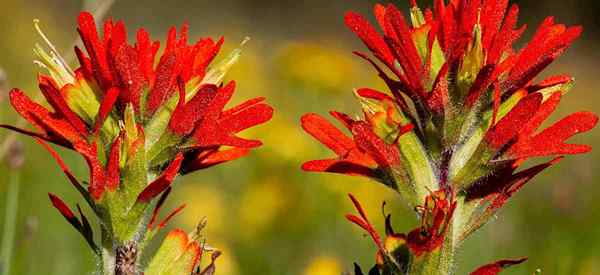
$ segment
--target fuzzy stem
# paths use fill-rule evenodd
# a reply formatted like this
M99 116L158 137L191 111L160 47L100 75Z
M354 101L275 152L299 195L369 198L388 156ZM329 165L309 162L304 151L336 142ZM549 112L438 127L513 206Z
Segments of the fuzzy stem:
M115 269L115 254L112 248L108 249L103 247L101 257L101 264L99 265L99 269L98 274L101 275L114 275Z
M18 204L20 184L20 173L18 169L12 169L9 175L9 183L6 198L6 204L2 242L2 247L0 256L2 260L1 265L1 274L5 275L9 275L11 271L12 255L14 244L16 225L16 220L18 208Z

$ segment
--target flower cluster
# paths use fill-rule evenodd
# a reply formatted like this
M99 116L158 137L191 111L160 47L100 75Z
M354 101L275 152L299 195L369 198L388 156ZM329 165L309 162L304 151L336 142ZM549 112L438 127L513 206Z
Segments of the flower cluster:
M371 64L389 89L388 94L363 87L355 92L363 108L364 118L353 118L346 114L331 112L332 116L351 132L350 137L317 114L307 114L302 119L302 126L307 132L336 153L336 158L310 161L303 165L303 170L365 176L376 180L397 191L410 206L418 210L423 225L405 236L388 232L393 241L391 248L375 239L381 259L373 272L385 274L445 274L452 271L452 255L466 237L486 223L509 198L534 176L566 155L587 153L590 146L565 143L573 135L588 131L596 125L598 117L590 112L576 112L540 131L540 126L553 112L574 81L569 75L554 76L537 82L536 76L567 49L582 32L581 26L570 27L555 23L552 17L546 18L524 48L516 50L513 45L525 31L525 27L517 27L518 5L508 6L508 0L452 0L447 4L442 0L435 0L433 8L422 11L413 0L411 4L410 24L394 5L376 5L374 13L382 32L378 32L364 17L349 11L345 17L346 24L364 43L376 59L359 52L355 53ZM550 157L551 160L530 168L522 169L524 162L535 157ZM473 274L496 274L488 270L518 262L508 261L484 267ZM362 212L363 219L350 218L376 237ZM396 253L401 246L403 253Z
M156 221L160 208L168 195L173 181L178 174L188 173L242 157L252 149L262 145L260 141L240 138L236 134L246 129L268 121L272 116L274 110L260 98L252 99L232 108L225 108L235 91L235 82L222 84L223 75L239 56L239 49L220 64L209 68L211 62L220 50L223 40L201 39L193 43L188 43L188 26L184 24L179 32L174 27L169 30L165 46L159 56L160 42L152 40L144 28L137 31L135 44L129 44L124 22L105 21L101 36L91 13L82 12L78 17L79 26L78 31L85 47L85 52L76 46L75 52L81 66L73 71L53 49L49 54L41 47L35 48L41 64L50 74L38 76L39 87L51 109L35 102L19 89L10 91L10 101L16 111L34 127L36 132L5 125L2 126L34 137L52 153L71 182L84 197L100 220L103 241L100 245L95 243L92 228L78 206L79 218L57 196L50 194L51 202L84 237L97 254L102 256L106 275L122 267L119 255L134 255L133 266L137 265L138 254L129 252L142 251L146 244L183 206L176 209L161 222ZM196 271L202 250L199 232L190 236L177 230L170 233L163 245L165 255L154 258L166 264L151 263L145 274L190 274ZM81 155L89 166L90 176L88 182L80 183L48 143L52 143L75 151Z

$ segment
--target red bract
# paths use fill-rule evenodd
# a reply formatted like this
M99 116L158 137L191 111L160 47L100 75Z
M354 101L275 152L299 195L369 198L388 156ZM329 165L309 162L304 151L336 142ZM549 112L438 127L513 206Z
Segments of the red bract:
M471 275L497 275L503 270L508 267L519 264L527 260L526 256L524 258L504 260L502 260L489 264L480 267L476 270L473 272L469 274Z
M405 259L397 258L396 254L400 250L405 249L410 252L410 257L417 258L424 256L439 250L442 246L445 240L448 228L456 207L456 202L452 202L446 196L445 191L439 191L429 195L426 200L424 205L417 207L421 220L422 224L407 234L399 234L394 232L389 221L390 217L386 216L386 240L382 242L379 235L373 226L369 221L365 212L359 202L353 195L349 195L355 207L359 213L360 217L349 214L345 216L348 220L364 229L372 238L378 249L378 257L391 257L391 259L382 261L378 260L378 263L382 265L392 262L400 266L406 266L409 259Z
M140 249L185 206L178 207L158 223L157 216L177 175L205 168L239 158L261 145L261 141L244 139L237 136L239 132L271 120L273 110L262 97L251 99L237 106L227 107L235 91L235 81L223 86L223 76L239 55L239 50L215 67L208 68L223 43L223 38L215 42L209 38L200 39L193 43L188 43L188 25L184 25L179 32L174 27L169 30L165 46L159 55L160 42L151 40L149 34L143 29L138 30L135 43L129 44L123 22L105 21L101 35L91 14L83 11L79 17L79 31L85 50L74 48L81 66L73 71L62 60L54 50L49 55L40 47L35 49L41 64L48 69L50 76L40 75L38 79L40 89L49 107L36 103L18 89L11 90L10 102L18 113L35 128L35 132L7 125L0 126L35 137L54 157L69 180L84 197L99 219L102 227L102 248L97 247L89 223L84 215L79 220L61 199L50 194L51 202L60 212L85 238L97 254L107 251L117 257L135 247ZM188 241L187 234L177 231L174 240L179 240L182 233L186 243L179 251L171 251L168 241L164 253L173 253L182 258L173 263L173 271L183 265L187 275L196 267L201 249L198 235ZM48 143L52 143L74 150L83 157L89 168L89 181L80 182ZM129 268L136 269L139 264L134 257L134 266ZM148 206L158 200L153 210ZM115 263L120 260L101 258ZM111 266L107 263L98 266Z
M302 117L302 128L321 142L338 155L337 159L317 160L308 162L303 164L302 168L307 171L322 171L355 175L360 175L377 178L376 168L377 164L364 150L359 149L354 140L348 137L323 118L316 114L308 114ZM334 116L339 119L342 116ZM351 120L349 123L353 123Z
M430 253L440 248L443 244L453 215L456 207L456 203L447 197L445 191L438 191L426 197L424 206L418 208L421 219L422 225L418 228L408 233L407 238L407 244L411 252L417 257Z

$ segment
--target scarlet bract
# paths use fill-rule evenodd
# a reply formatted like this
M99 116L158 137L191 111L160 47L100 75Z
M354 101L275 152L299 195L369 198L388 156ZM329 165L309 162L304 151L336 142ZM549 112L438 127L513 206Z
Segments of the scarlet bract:
M374 11L381 33L359 14L348 12L344 22L364 43L375 58L360 52L355 53L370 63L390 90L386 93L364 88L355 92L363 108L364 118L356 119L337 112L330 112L352 135L347 135L317 114L307 114L302 119L302 126L307 132L336 153L336 158L310 161L303 165L303 170L366 176L396 190L410 205L429 214L421 217L423 223L437 213L447 213L432 222L438 226L424 226L406 235L387 234L398 247L387 249L377 242L382 259L373 271L385 274L399 274L411 270L410 274L422 274L451 272L453 252L467 236L487 222L508 199L535 175L558 161L565 155L585 153L591 150L590 146L565 143L573 135L591 130L598 121L597 115L587 112L576 112L540 131L540 127L555 109L572 84L572 77L565 75L553 76L539 82L535 81L536 76L567 49L582 34L581 26L569 27L555 23L552 17L545 19L528 43L520 50L513 49L513 45L525 31L525 27L517 27L518 5L508 6L508 0L452 0L447 4L442 0L435 0L432 9L422 10L411 0L410 24L394 5L376 5ZM520 171L522 164L533 157L554 157L551 161ZM438 209L427 207L432 199L442 196L446 207ZM397 249L410 252L410 258L398 258ZM353 222L373 233L360 219L353 218ZM441 224L451 223L449 232L440 231Z
M64 202L54 195L50 195L51 202L61 213L86 239L90 245L106 264L111 262L110 255L129 254L142 248L183 206L176 209L159 223L157 216L176 176L243 157L252 149L261 145L261 141L244 139L237 136L239 132L270 120L274 110L260 97L230 108L225 107L234 94L235 82L222 83L224 74L238 57L239 51L215 66L209 67L223 43L222 37L216 42L209 38L200 39L193 43L188 43L188 25L184 24L179 33L174 27L169 30L164 51L159 55L160 42L151 40L145 29L138 29L134 45L129 43L123 22L105 21L101 36L91 13L83 12L79 15L79 32L86 51L74 48L81 67L73 71L54 50L48 55L40 46L35 50L40 59L39 63L48 70L49 75L40 75L38 80L40 89L51 109L33 101L19 89L11 90L10 101L17 112L35 128L35 132L6 125L1 126L35 137L55 158L71 182L85 198L101 221L103 242L101 247L95 244L91 227L82 212L79 220ZM181 262L173 263L168 274L190 274L197 266L200 253L200 231L191 237L175 230L170 236L178 240L184 235L187 244L181 247ZM47 141L76 151L85 159L89 167L90 178L86 188L74 176ZM145 274L162 274L164 266ZM149 206L159 198L154 210ZM167 255L178 250L167 249Z

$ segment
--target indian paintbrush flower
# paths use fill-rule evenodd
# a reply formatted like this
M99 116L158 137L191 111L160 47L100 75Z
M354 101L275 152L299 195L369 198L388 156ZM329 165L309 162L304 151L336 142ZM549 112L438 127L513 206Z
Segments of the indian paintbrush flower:
M183 206L176 209L160 222L157 217L177 175L188 173L242 157L252 149L262 145L260 141L240 138L236 134L246 129L268 121L272 116L274 110L260 98L256 98L231 108L225 108L235 91L235 82L221 83L228 69L238 58L239 50L217 65L208 67L223 45L223 39L202 38L192 43L188 42L188 25L184 23L179 32L174 27L169 30L165 46L159 55L160 42L152 40L144 28L137 31L134 44L129 43L123 22L105 21L101 36L91 14L83 11L78 17L79 31L85 50L74 48L80 65L76 70L72 70L49 43L52 52L48 53L39 45L34 49L40 60L36 62L48 71L48 75L40 74L38 78L39 87L50 108L35 102L19 89L10 91L10 101L15 110L34 127L33 131L6 125L1 126L35 137L53 155L70 181L84 197L99 219L101 227L101 243L96 242L90 223L77 204L78 217L57 195L50 194L50 200L70 224L78 230L102 260L104 274L138 274L139 257L147 243ZM169 234L144 274L200 274L199 259L205 245L199 231L189 237L177 228ZM76 151L81 155L89 166L90 176L88 182L79 182L48 142Z
M433 9L422 10L411 0L410 24L394 5L376 5L374 12L382 34L358 13L347 12L344 23L364 42L375 58L360 52L355 53L371 64L388 87L387 93L364 88L355 92L363 108L364 118L356 118L337 112L330 112L352 135L347 135L318 114L307 114L302 119L302 126L307 132L337 154L336 158L310 161L303 165L303 170L364 176L374 179L397 191L419 214L422 225L408 234L396 234L387 223L385 240L380 240L355 198L351 198L362 217L348 216L350 220L370 233L378 249L377 264L369 274L452 274L454 254L465 238L489 221L514 193L538 173L561 160L564 155L579 154L590 151L590 146L565 143L573 135L588 131L596 125L598 117L590 112L576 112L540 131L541 127L573 84L573 78L567 75L554 76L538 82L536 76L567 49L581 35L582 27L556 24L553 17L546 18L523 49L513 49L513 45L525 31L525 27L517 27L518 5L508 6L508 0L452 0L447 4L442 0L434 0ZM502 261L482 267L472 274L495 274L505 267L525 260ZM528 168L523 168L524 162L535 157L551 157L550 161ZM363 273L358 266L356 274Z

